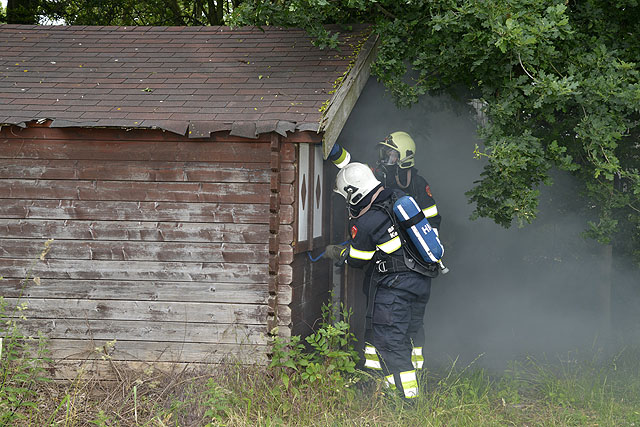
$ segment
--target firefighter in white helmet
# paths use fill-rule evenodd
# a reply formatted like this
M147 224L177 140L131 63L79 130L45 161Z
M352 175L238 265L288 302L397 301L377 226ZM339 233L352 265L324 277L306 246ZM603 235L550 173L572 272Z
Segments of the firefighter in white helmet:
M430 274L406 263L405 249L391 218L382 205L405 194L400 190L386 189L368 166L360 163L350 163L340 170L333 190L345 198L350 214L351 239L346 246L331 245L326 248L325 256L334 260L337 266L346 263L357 268L372 266L369 302L367 312L367 328L371 330L371 346L365 347L365 358L369 367L383 370L386 385L401 392L405 399L415 398L419 394L416 372L412 359L412 335L422 323L426 306L429 299L431 282ZM367 347L373 349L373 354L368 353Z
M415 167L416 144L412 137L404 131L397 131L390 134L382 141L377 143L378 153L378 160L373 171L376 178L388 189L399 189L410 195L416 200L428 219L431 226L437 230L440 228L441 218L439 213L428 182L420 175ZM424 331L421 324L418 330L412 331L413 355L414 366L421 370L424 360L423 351L424 339ZM333 147L328 159L341 169L350 163L351 155L345 148L336 143ZM366 344L365 349L366 356L365 367L371 368L378 365L375 348L371 344ZM369 296L369 270L364 281L364 287L363 292ZM371 343L370 331L365 331L365 343Z

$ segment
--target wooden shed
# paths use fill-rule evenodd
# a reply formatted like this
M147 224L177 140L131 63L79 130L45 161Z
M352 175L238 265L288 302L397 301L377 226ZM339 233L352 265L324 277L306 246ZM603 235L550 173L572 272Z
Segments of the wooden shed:
M330 262L311 263L306 252L328 244L330 190L334 167L323 164L323 153L334 143L365 82L376 39L362 27L341 35L338 50L318 50L302 30L274 28L176 27L80 27L4 25L0 27L0 276L0 293L9 303L26 302L26 331L45 333L59 373L89 361L96 363L216 363L229 358L245 363L267 363L270 351L269 334L306 334L317 319L333 283ZM55 239L43 260L39 260L46 239Z

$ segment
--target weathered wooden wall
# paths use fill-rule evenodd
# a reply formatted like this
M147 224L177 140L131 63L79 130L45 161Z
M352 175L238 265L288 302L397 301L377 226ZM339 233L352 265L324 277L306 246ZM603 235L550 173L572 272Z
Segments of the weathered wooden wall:
M292 143L284 143L278 148L282 163L276 182L273 178L273 144L269 135L255 141L221 135L205 140L191 140L158 131L139 131L31 128L4 128L0 132L0 256L1 294L12 303L21 295L27 306L27 327L49 335L52 356L73 364L88 359L102 359L104 343L116 339L115 348L107 350L112 361L217 362L229 357L248 363L266 363L269 350L267 335L271 326L279 324L280 334L289 335L291 320L291 289L292 277L293 172L295 152ZM55 239L44 262L38 260L45 239ZM269 277L275 259L280 266L270 288ZM31 281L23 288L22 279L28 276L40 278L40 286ZM273 250L274 235L278 250Z

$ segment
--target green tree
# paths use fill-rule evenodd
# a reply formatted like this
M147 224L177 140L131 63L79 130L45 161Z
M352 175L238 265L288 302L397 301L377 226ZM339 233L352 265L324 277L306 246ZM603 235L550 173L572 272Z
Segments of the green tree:
M638 63L640 56L640 8L637 0L504 0L488 1L466 0L348 0L339 2L326 0L247 0L234 11L232 22L237 25L245 24L301 26L318 38L320 44L332 43L336 38L322 24L368 22L380 37L380 49L372 70L393 95L399 106L410 106L423 94L445 91L457 93L462 86L471 97L480 100L488 121L479 131L485 145L475 153L488 161L481 178L467 194L475 208L473 217L489 217L502 226L530 223L537 215L539 186L552 183L548 172L554 167L569 171L580 178L587 200L584 207L594 217L588 228L588 235L604 243L613 242L617 248L634 255L640 261L640 78Z
M124 25L165 26L224 25L226 18L243 0L9 0L8 7L9 23L63 22L70 25Z
M48 5L56 5L50 9L55 14L56 10L60 17L70 24L93 25L173 25L177 26L212 25L224 25L224 18L241 2L237 0L88 0L47 0Z
M37 12L38 8L39 0L8 0L7 4L6 19L8 24L37 24L38 22Z

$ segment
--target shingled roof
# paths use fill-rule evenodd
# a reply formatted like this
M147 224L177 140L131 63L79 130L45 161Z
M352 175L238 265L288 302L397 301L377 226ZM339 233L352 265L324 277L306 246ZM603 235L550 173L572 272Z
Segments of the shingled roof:
M323 113L337 98L336 85L352 84L353 80L343 78L363 52L371 52L372 44L365 26L348 33L341 33L339 50L321 50L313 46L308 35L303 30L278 28L178 27L117 27L0 25L0 125L24 126L33 121L51 121L50 127L158 128L192 137L207 137L214 131L228 131L238 136L255 137L260 133L276 131L284 135L287 131L306 130L321 131L327 124Z

